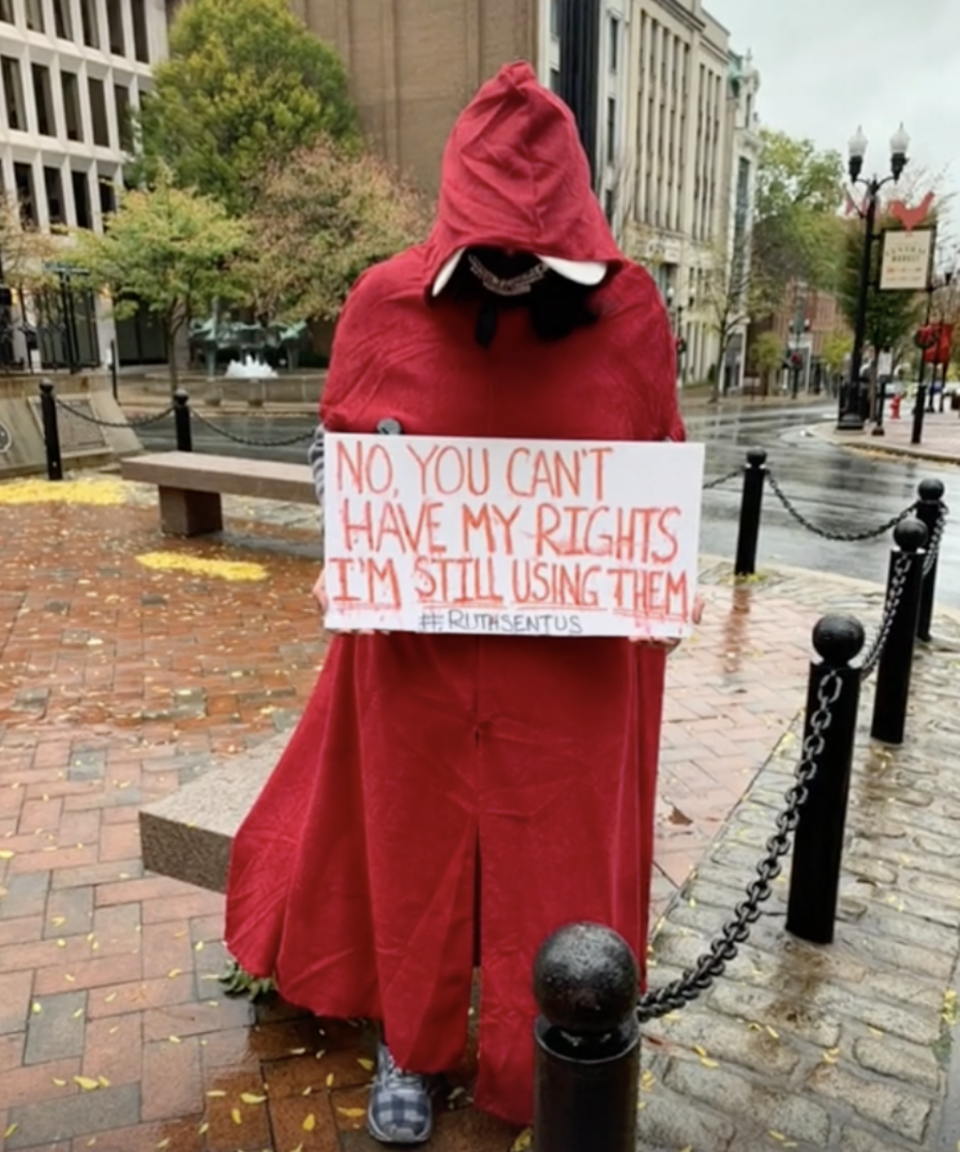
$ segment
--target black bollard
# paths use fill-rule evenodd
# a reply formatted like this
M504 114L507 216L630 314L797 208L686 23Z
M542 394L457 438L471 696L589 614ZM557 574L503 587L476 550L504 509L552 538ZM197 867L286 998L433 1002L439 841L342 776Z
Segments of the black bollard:
M921 444L925 412L926 392L926 387L922 382L918 387L914 412L914 417L911 441L911 444L916 445Z
M635 1152L640 1042L636 1010L639 976L636 959L627 943L611 929L594 924L583 923L566 926L555 933L540 947L534 970L534 991L541 1014L535 1024L536 1056L533 1152Z
M191 418L189 406L189 395L184 389L178 389L174 394L174 411L177 451L192 452L192 441Z
M872 431L872 436L885 436L884 422L886 399L886 378L882 377L879 381L878 386L878 393L876 407L876 416L875 425Z
M919 500L916 516L926 527L928 534L928 542L932 543L936 537L941 519L945 517L946 511L943 502L945 491L943 483L937 480L929 480L921 482L918 490ZM924 642L931 641L931 627L937 575L937 560L934 556L929 572L923 577L917 628L917 637Z
M763 493L767 470L765 463L768 455L763 450L755 449L748 452L745 466L739 529L735 566L735 576L749 576L755 573Z
M807 800L801 805L794 844L786 927L791 934L815 944L833 943L845 825L862 673L849 665L861 652L865 639L863 627L856 618L847 616L826 616L815 626L812 645L822 660L811 664L810 670L804 739L810 735L813 717L820 706L821 685L834 672L840 679L840 693L830 707L830 722L824 733L824 747L817 759L817 772L808 787Z
M899 746L903 741L917 626L925 556L924 547L927 541L927 529L919 519L910 518L901 522L893 532L897 547L891 555L888 589L892 586L897 566L905 561L909 566L896 612L879 662L871 734L872 739Z
M63 480L63 473L54 385L48 379L40 382L40 396L42 420L46 452L48 480Z

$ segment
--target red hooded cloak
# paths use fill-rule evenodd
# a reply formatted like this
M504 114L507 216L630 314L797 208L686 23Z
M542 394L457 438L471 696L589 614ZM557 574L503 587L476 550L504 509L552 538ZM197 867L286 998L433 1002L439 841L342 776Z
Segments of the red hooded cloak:
M227 946L248 972L275 975L283 996L321 1016L380 1018L400 1068L435 1073L459 1065L465 1045L475 945L475 898L479 890L481 997L477 1106L521 1125L531 1120L533 1055L531 969L545 936L569 921L588 920L612 925L645 958L656 771L664 672L664 654L620 639L346 634L335 637L311 701L289 745L234 842L227 906ZM483 87L455 125L445 155L437 223L428 241L370 270L358 281L341 316L320 413L329 430L367 433L392 416L407 434L609 440L658 440L683 437L676 399L674 345L658 291L648 274L620 254L590 186L588 166L567 106L540 86L529 66L516 63ZM469 246L504 247L578 261L607 261L608 277L591 297L599 321L553 343L535 337L526 308L503 310L491 348L475 341L476 307L430 293L438 272L456 251Z

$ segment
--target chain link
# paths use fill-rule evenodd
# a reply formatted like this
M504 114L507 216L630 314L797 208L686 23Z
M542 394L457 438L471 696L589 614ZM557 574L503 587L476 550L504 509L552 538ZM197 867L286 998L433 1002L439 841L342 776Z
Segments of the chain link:
M100 419L82 411L68 404L59 398L55 398L56 405L65 411L87 422L103 427L122 429L131 429L156 423L168 417L175 410L172 405L161 412L147 417L126 420L122 422L113 422Z
M801 808L807 798L809 786L816 774L825 746L825 735L833 720L832 708L840 696L842 680L838 672L832 669L825 674L818 687L817 707L812 716L793 784L785 795L785 806L776 819L777 832L767 841L766 853L757 866L757 879L750 882L745 889L746 898L737 905L732 916L693 967L686 970L681 977L658 989L650 990L639 998L637 1014L641 1023L667 1014L697 999L725 971L726 965L736 957L740 946L748 939L751 927L761 916L760 906L771 896L773 881L780 875L782 858L789 850Z
M703 486L704 491L716 488L740 476L743 470L741 466L736 468L724 475L707 482Z
M927 551L924 563L924 577L929 576L938 560L939 549L941 544L946 525L946 520L950 509L941 501L939 505L939 516L932 535L927 546Z
M242 445L267 448L289 446L313 439L314 432L302 433L292 437L270 441L265 441L241 436L218 426L209 420L195 409L191 408L190 413L198 422L218 434L234 442Z
M884 607L883 615L877 635L861 664L861 677L864 681L873 673L880 661L889 635L897 616L912 562L912 554L900 553L894 559L894 569Z
M818 527L799 511L785 493L771 471L767 471L766 476L774 492L786 510L797 522L810 531L827 540L843 542L858 542L883 536L912 514L917 508L916 502L877 528L854 533L832 532Z

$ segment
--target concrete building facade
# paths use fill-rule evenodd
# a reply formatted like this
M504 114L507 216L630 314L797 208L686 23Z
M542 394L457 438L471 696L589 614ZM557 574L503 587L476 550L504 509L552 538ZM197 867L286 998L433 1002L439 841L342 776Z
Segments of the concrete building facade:
M4 194L18 199L24 224L45 232L62 227L102 228L104 215L114 208L129 143L129 115L150 83L150 66L167 54L166 13L163 0L0 0L0 174ZM36 301L13 301L22 322L13 325L13 356L16 361L39 358L48 367L80 367L104 364L115 334L108 307L62 273L59 286Z

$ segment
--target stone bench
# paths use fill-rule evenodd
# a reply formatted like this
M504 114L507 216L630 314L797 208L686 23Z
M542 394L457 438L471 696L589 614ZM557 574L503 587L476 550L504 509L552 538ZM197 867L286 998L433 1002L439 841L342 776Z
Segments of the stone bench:
M172 794L141 809L139 815L143 865L151 871L218 892L225 892L232 839L281 755L291 735L286 732L270 738L251 751L233 756L220 767L213 768Z
M221 495L226 494L304 504L316 504L317 500L311 469L306 465L188 452L171 451L128 457L121 462L122 479L158 485L162 531L171 535L191 536L223 530Z

